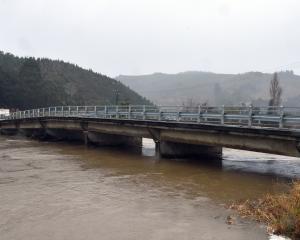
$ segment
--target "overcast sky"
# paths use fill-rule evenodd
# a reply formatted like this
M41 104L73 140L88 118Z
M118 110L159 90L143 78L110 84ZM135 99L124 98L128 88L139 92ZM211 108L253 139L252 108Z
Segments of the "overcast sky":
M22 56L48 57L54 59L62 59L113 77L120 74L142 74L156 72L174 73L189 70L196 70L229 73L234 73L250 71L259 71L270 72L288 69L293 69L300 74L300 0L295 0L0 0L0 50Z

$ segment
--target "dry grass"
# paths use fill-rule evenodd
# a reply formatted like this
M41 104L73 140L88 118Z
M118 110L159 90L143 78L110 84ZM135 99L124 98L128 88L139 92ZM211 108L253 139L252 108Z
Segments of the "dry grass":
M293 183L289 192L284 194L272 195L269 194L261 199L254 201L248 201L233 204L229 207L236 210L241 214L241 216L254 218L258 221L266 223L272 231L276 234L280 234L288 236L294 239L300 239L300 181L298 181Z

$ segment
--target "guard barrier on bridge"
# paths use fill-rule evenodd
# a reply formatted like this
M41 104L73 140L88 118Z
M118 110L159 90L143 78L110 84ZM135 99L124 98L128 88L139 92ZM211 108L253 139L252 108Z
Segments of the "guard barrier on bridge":
M0 120L13 119L42 118L43 117L73 117L96 118L109 119L132 120L155 121L174 122L197 123L202 123L222 125L232 125L252 127L263 127L300 129L300 108L286 107L273 107L231 106L199 106L195 107L179 106L162 106L140 105L125 105L113 106L60 106L43 108L12 112L9 116L2 116Z

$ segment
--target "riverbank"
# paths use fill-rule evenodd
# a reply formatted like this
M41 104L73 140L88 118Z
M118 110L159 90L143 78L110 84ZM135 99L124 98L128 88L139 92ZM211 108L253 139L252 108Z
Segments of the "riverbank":
M268 194L262 198L254 201L247 200L247 201L232 204L230 208L238 211L241 216L250 218L268 225L269 231L279 235L284 235L289 237L292 239L300 239L300 181L296 181L291 184L290 190L286 193L280 194Z

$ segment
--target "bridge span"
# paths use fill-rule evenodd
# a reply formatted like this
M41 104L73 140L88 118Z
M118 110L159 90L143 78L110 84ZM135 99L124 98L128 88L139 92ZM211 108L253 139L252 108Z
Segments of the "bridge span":
M21 133L27 136L44 139L51 138L62 140L78 140L86 143L93 143L103 146L141 146L142 138L151 138L155 141L158 153L163 157L182 157L197 156L220 157L222 153L222 147L300 157L300 109L279 107L256 108L252 107L226 107L222 106L216 107L205 106L189 107L125 106L60 106L22 111L18 111L0 119L1 134L14 134Z

